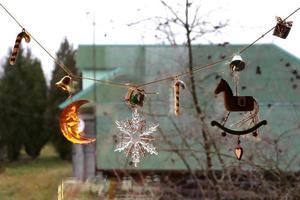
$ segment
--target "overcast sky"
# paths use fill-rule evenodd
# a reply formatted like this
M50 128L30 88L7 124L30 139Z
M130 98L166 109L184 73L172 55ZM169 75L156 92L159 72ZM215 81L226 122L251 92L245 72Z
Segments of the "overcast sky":
M92 44L93 38L93 16L95 16L96 44L159 44L163 42L154 38L155 32L151 31L151 27L145 23L139 26L129 27L126 24L140 20L148 17L161 16L165 16L166 10L158 0L111 0L107 1L99 0L70 1L64 0L39 1L29 0L23 1L17 0L2 0L0 1L38 41L54 56L60 44L66 36L76 49L79 44ZM201 0L193 2L201 4L200 11L208 19L214 22L226 20L229 20L229 25L223 30L222 34L214 34L199 41L204 43L208 40L216 42L225 42L247 44L252 42L262 34L276 24L275 16L285 17L300 6L300 0L271 1L263 0ZM274 43L292 54L300 58L300 11L288 19L294 22L292 29L287 39L282 39L275 37L270 33L259 42L262 43ZM0 22L1 26L0 49L1 65L3 62L3 57L7 55L8 49L13 46L16 36L21 31L20 27L7 14L0 6ZM28 44L22 43L31 48L35 56L42 60L45 75L50 78L54 64L50 57L33 41ZM167 2L186 2L183 0L166 0Z

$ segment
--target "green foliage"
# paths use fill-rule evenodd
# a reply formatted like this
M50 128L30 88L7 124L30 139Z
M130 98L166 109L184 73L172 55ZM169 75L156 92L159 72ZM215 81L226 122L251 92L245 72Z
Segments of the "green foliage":
M46 102L47 88L45 78L42 70L40 61L32 56L30 50L26 50L26 52L21 48L16 63L13 67L9 64L7 59L3 66L4 74L1 80L0 89L0 107L1 113L0 120L1 136L3 144L7 147L7 152L9 160L17 160L21 149L24 144L26 152L35 159L39 154L42 148L48 140L48 136L44 129L44 115L46 108Z
M68 75L56 64L54 69L52 73L52 79L50 83L50 88L48 98L47 121L47 129L51 134L52 141L56 150L59 154L62 159L67 159L67 160L71 159L71 155L72 147L71 143L64 138L60 131L59 126L59 117L61 111L58 106L65 101L68 96L66 93L58 89L55 85L55 83L62 79L63 76ZM73 74L77 73L75 66L75 51L72 45L71 46L66 38L61 44L59 49L56 55L57 59L71 70Z

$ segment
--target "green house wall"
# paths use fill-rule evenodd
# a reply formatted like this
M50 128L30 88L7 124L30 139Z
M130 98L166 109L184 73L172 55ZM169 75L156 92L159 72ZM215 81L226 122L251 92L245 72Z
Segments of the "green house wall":
M300 65L300 60L287 52L272 44L259 44L254 46L241 55L246 63L246 69L240 73L239 95L255 96L260 106L260 118L268 120L268 125L260 130L260 134L264 141L278 137L285 131L289 132L282 137L281 147L287 160L300 152L300 136L295 128L299 127L300 111L300 77L297 73ZM203 165L196 161L192 152L203 152L202 141L195 140L195 136L185 138L177 132L173 124L177 124L187 133L199 122L195 119L191 96L188 90L183 90L181 100L183 114L179 117L174 117L170 111L171 87L172 81L169 80L144 87L147 92L159 92L159 95L147 95L144 107L139 110L149 122L158 122L164 133L156 132L157 140L154 144L158 148L159 156L148 155L140 160L139 169L161 170L186 169L185 165L178 156L172 152L172 148L187 149L187 142L190 148L184 155L187 161L193 169L204 169L205 157L203 153L197 154ZM170 46L148 45L144 46L126 45L95 45L97 73L118 69L119 73L110 76L109 80L125 83L134 83L138 84L151 81L187 71L187 49L183 46L174 47ZM131 119L131 111L123 101L127 89L103 84L96 84L97 105L97 152L96 156L98 169L123 169L134 168L130 163L130 157L126 158L123 153L114 152L115 144L115 138L118 133L115 123L116 120ZM215 97L213 92L221 77L229 82L233 89L232 77L229 72L229 61L225 61L205 70L200 70L195 73L195 80L198 86L197 90L201 105L206 114L207 125L212 120L220 121L225 112L222 95ZM247 45L230 45L224 46L200 45L193 47L193 61L196 68L236 53ZM218 143L221 152L229 157L225 161L230 165L240 165L233 156L232 149L236 143L236 138L229 136L225 138L221 137L217 128L208 127ZM85 75L93 69L92 53L93 47L86 45L80 45L77 54L77 66ZM242 142L246 158L251 150L252 155L259 154L262 148L266 156L272 156L274 149L268 149L265 142L245 138ZM89 85L73 98L93 99L93 85ZM299 157L292 166L288 166L286 170L298 170L300 166ZM235 122L242 115L233 113L230 117L228 125ZM156 113L155 118L147 114L151 112ZM183 77L184 81L189 85L188 77ZM257 67L260 67L261 74L257 74ZM68 105L69 100L60 106ZM172 145L168 144L167 140L171 141ZM286 167L283 161L282 168ZM257 162L262 162L259 157ZM214 162L217 157L213 156ZM107 79L103 74L103 79Z

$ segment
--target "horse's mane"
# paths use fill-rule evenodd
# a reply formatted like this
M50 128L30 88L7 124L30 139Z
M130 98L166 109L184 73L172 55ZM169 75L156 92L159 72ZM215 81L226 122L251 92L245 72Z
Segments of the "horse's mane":
M229 94L233 96L233 94L231 88L227 82L223 79L221 79L221 82L223 82L225 86L226 87L227 87Z

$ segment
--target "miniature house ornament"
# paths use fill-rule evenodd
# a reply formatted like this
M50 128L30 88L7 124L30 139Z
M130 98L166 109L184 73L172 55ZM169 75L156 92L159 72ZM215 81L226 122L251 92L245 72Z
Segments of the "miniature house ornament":
M144 102L145 95L145 91L142 89L135 87L131 87L129 88L128 89L126 95L124 99L127 105L128 105L134 108L134 107L138 106L142 107Z

